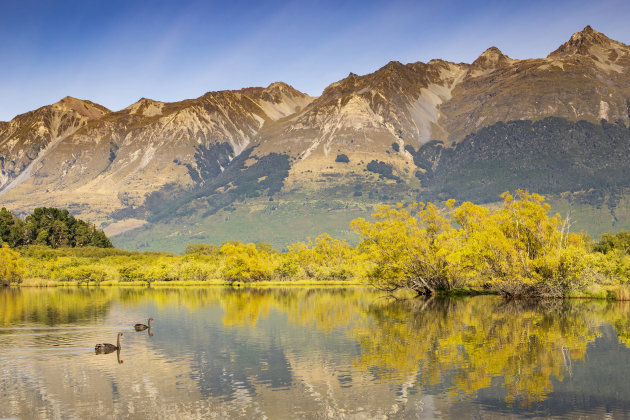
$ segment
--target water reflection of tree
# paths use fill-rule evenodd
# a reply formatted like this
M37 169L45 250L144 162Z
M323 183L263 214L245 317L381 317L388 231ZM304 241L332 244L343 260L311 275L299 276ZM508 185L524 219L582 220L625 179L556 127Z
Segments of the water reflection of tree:
M319 330L328 332L335 328L347 326L353 316L359 317L363 310L378 294L371 290L362 288L253 288L241 289L212 287L208 288L153 289L139 288L120 289L119 299L126 304L138 305L149 302L155 303L160 308L171 305L184 306L192 311L213 306L219 306L224 309L223 325L229 327L253 326L261 319L266 318L272 310L287 314L291 322L306 326L309 325Z
M368 311L369 321L353 333L361 345L362 353L355 363L363 369L371 371L380 377L394 380L416 375L423 386L429 387L448 382L450 392L461 395L474 395L478 390L500 383L507 391L506 402L526 405L543 399L552 389L551 377L561 380L570 374L573 361L584 358L587 344L596 338L601 320L582 305L560 300L543 303L535 303L524 301L505 301L500 299L481 297L476 299L393 302L373 305Z
M0 324L4 327L12 326L18 322L33 322L51 326L58 324L66 324L90 319L103 318L118 292L114 289L87 288L69 289L58 288L46 289L35 289L23 288L21 289L10 289L0 290Z
M580 371L577 361L585 358L587 344L597 337L603 325L613 325L622 343L630 344L630 303L556 300L547 302L507 301L493 297L399 301L384 300L370 289L316 289L296 288L274 289L237 289L212 287L177 289L110 288L92 289L29 289L0 291L0 326L11 326L22 321L39 322L47 325L92 319L103 316L113 302L121 302L123 306L138 307L154 302L158 307L173 306L191 311L215 308L195 317L176 310L177 322L165 320L159 324L164 333L156 339L170 336L158 344L170 358L187 351L194 354L188 375L197 381L200 394L216 397L236 396L236 390L249 389L249 395L288 386L298 377L306 383L319 383L322 391L336 380L348 357L354 357L356 346L336 345L328 334L299 334L295 328L291 333L298 349L309 347L325 351L312 353L288 350L267 333L272 329L248 329L273 312L285 315L289 324L329 333L336 329L334 337L348 337L359 344L360 354L355 360L356 371L347 373L354 383L368 383L389 386L392 381L402 396L416 388L448 390L457 397L474 396L482 389L504 389L507 403L525 406L544 400L561 381ZM211 327L210 318L230 331L214 335L203 332ZM346 396L344 389L340 384L336 393Z

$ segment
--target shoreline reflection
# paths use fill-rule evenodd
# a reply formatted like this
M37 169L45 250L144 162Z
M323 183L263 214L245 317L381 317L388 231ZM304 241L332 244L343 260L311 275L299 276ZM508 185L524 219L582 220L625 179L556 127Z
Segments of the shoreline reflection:
M51 418L58 417L131 416L139 412L156 417L312 417L314 413L328 413L332 416L419 418L423 416L500 418L511 413L535 417L595 415L607 412L630 413L630 392L624 384L630 372L630 304L620 302L561 300L540 302L506 301L492 295L472 298L394 301L366 288L326 289L236 289L214 287L201 289L104 289L0 290L0 352L0 416ZM133 330L133 321L150 312L160 321L160 334L125 334L125 361L117 349L117 362L83 351L113 331Z

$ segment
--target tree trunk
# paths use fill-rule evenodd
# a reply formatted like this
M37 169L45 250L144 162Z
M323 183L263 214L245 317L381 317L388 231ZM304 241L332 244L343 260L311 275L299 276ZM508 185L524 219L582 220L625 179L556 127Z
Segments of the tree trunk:
M423 288L417 289L415 290L417 294L416 297L424 296L429 297L433 296L435 291L425 286L421 287Z

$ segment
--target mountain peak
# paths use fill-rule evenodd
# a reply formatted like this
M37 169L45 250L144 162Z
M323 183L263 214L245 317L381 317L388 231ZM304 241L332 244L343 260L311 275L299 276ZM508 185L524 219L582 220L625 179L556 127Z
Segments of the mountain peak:
M98 118L112 111L102 106L87 100L78 99L70 96L67 96L54 104L53 106L73 111L90 119Z
M492 46L483 52L471 65L471 74L475 76L489 72L503 66L508 65L515 61L506 55L502 53L500 49L494 46Z
M304 93L296 89L292 86L286 83L281 81L277 81L270 84L264 91L271 94L278 93L283 93L289 96L296 97L304 97L309 96Z
M293 87L286 83L281 81L277 81L268 85L266 89L279 89L283 90L287 89L294 89Z
M162 110L165 104L148 98L142 97L138 101L124 109L130 114L137 115L142 115L146 117L150 117L162 114Z
M394 72L400 71L400 70L405 68L405 67L401 62L394 60L388 63L380 69L381 71Z
M571 55L592 55L591 49L594 47L606 48L607 49L619 47L628 47L623 44L609 38L605 35L595 30L588 24L582 31L574 33L569 40L547 56L549 57L555 57Z
M254 87L244 88L238 91L240 93L254 99L262 99L271 102L277 102L281 101L283 96L290 97L308 98L309 96L284 82L278 81L270 84L265 88L259 87Z
M505 56L499 48L495 46L491 46L480 55L480 57L492 57Z
M70 108L82 105L86 105L90 102L89 101L85 101L74 97L68 96L66 96L54 104L52 105L56 105Z
M588 24L583 30L575 33L571 37L570 42L589 42L594 44L597 43L601 44L606 43L610 43L611 39L599 32L595 30Z

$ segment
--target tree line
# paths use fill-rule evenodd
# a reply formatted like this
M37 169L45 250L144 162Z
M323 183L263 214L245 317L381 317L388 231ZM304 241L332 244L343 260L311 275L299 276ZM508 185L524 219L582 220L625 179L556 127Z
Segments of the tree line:
M67 211L55 208L42 207L35 209L33 213L22 220L13 214L5 208L0 209L0 244L5 243L12 248L29 245L44 245L52 248L71 247L80 247L91 246L105 248L113 248L112 244L103 231L98 229L92 224L76 218Z
M184 255L133 252L92 246L72 248L30 244L17 248L24 266L23 277L65 281L99 283L104 281L153 283L159 281L206 282L216 280L224 282L291 281L344 281L365 282L392 293L400 289L412 290L419 295L430 295L465 288L493 291L508 297L561 297L584 292L605 297L610 287L622 287L630 281L630 233L606 234L596 243L584 234L570 232L570 220L552 213L541 195L519 190L513 194L503 193L503 205L491 209L468 202L458 204L452 199L440 206L430 203L416 203L378 207L370 220L357 219L350 225L362 238L356 246L326 234L289 245L286 252L279 252L266 243L248 244L232 240L221 245L193 244L188 246Z

